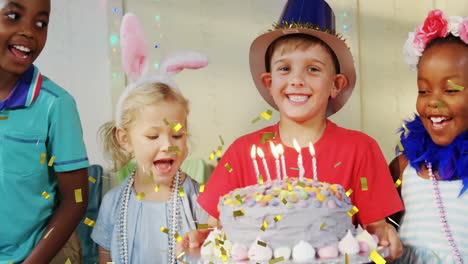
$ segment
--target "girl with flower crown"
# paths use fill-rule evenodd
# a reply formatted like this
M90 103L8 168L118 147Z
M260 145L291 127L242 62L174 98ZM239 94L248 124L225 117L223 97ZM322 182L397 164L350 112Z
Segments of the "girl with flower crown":
M141 78L147 59L146 48L140 24L134 15L126 14L123 19L121 28L122 52L122 59L127 76L139 78L137 82L129 85L120 96L116 109L116 120L102 125L101 132L106 152L111 155L114 169L118 170L132 159L137 163L136 168L123 183L111 190L104 196L91 237L99 246L99 262L103 264L113 262L121 264L136 263L176 263L176 245L185 233L195 229L197 223L206 223L208 215L195 203L199 190L199 184L179 169L187 154L187 128L188 102L167 75L187 68L196 69L206 66L208 62L204 55L191 52L177 54L161 64L159 75L148 78Z
M394 178L402 180L401 193L406 209L398 232L404 245L404 253L397 263L468 263L468 227L466 220L468 213L468 103L468 89L468 18L456 17L446 18L441 10L432 10L422 25L416 28L415 32L410 33L404 48L405 59L412 69L417 70L418 95L416 105L418 114L413 120L406 122L401 129L401 145L398 149L401 154L389 165Z

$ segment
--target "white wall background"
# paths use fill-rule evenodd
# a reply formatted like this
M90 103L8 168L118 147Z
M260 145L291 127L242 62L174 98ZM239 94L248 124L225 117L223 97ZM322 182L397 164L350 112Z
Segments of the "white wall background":
M151 47L150 62L155 65L169 52L182 49L190 49L205 53L211 58L211 64L205 69L180 73L175 79L191 102L190 128L192 135L191 157L208 158L209 154L219 145L218 135L222 135L227 145L239 136L276 122L278 117L276 112L271 121L263 120L251 125L251 120L270 107L260 98L252 82L248 65L248 50L253 39L276 21L286 0L74 0L52 0L53 7L48 42L37 63L43 72L69 91L76 99L83 124L85 140L91 162L103 164L102 155L96 141L96 133L99 126L112 118L113 105L124 86L125 79L120 70L119 46L110 44L110 35L117 34L122 10L136 13L141 19ZM440 8L448 15L459 15L468 16L468 0L328 0L337 17L338 30L346 25L348 30L342 30L353 53L358 73L358 83L348 105L331 118L341 126L362 131L377 139L388 161L394 156L394 147L397 140L395 133L403 118L410 117L415 108L416 90L415 73L409 71L401 56L401 49L409 31L413 31L416 25L422 22L430 8Z

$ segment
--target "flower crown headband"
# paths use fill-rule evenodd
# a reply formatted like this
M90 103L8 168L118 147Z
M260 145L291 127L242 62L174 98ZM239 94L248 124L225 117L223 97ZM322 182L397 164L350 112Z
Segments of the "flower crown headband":
M145 40L143 30L136 16L131 13L126 13L123 18L120 29L122 62L125 73L133 82L127 86L120 96L116 108L116 114L115 118L116 126L119 127L123 124L121 120L123 103L128 96L139 88L146 84L155 83L164 83L181 94L181 91L170 77L174 74L179 72L186 68L191 69L197 69L202 68L208 65L208 59L206 55L189 51L183 51L175 53L165 59L161 64L159 71L156 75L145 77L148 64L148 44Z
M446 19L443 12L440 10L431 10L429 13L423 24L419 25L414 32L409 32L408 37L403 49L403 55L406 62L410 67L412 71L416 71L420 57L429 43L437 37L445 38L450 34L461 39L464 43L468 44L468 17L463 18L459 16L452 16Z

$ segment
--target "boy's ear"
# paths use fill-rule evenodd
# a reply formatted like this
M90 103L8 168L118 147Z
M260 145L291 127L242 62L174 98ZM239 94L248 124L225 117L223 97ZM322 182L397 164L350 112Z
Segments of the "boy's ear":
M261 74L260 79L262 83L266 88L270 89L272 80L271 74L270 72L266 72Z
M131 154L133 153L133 149L130 143L130 141L129 136L127 131L121 128L117 128L116 133L116 138L120 146L124 149L129 153Z
M344 88L348 86L348 79L345 75L341 74L337 74L334 79L334 86L332 89L332 91L330 97L333 99L335 99Z

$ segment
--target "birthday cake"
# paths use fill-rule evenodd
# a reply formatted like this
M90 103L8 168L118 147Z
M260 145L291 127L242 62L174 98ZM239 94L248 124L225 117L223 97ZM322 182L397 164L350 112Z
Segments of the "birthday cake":
M299 262L317 258L328 259L338 257L345 254L353 255L363 251L374 250L377 246L375 239L364 230L357 231L352 223L352 216L357 210L351 203L350 199L345 193L342 186L315 181L308 179L288 178L280 181L276 180L236 189L220 198L219 204L220 218L222 229L212 232L203 245L201 251L202 256L214 256L224 259L265 261L274 258L293 259Z

